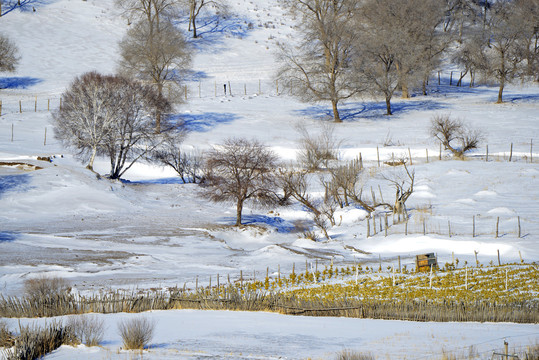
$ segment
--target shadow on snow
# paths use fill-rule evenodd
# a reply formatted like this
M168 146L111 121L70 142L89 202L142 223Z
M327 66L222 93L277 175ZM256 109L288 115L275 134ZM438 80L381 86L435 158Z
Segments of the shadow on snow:
M361 119L378 119L385 116L386 108L385 102L356 102L352 103L342 104L339 108L339 113L342 121L358 121ZM409 101L396 101L392 102L392 109L393 115L419 110L439 110L446 106L439 102L431 100L416 101L415 99ZM307 116L316 119L322 120L329 119L333 119L333 110L326 105L318 105L308 107L302 110L296 110L295 112L303 116Z
M250 29L248 24L252 21L250 19L237 17L233 15L226 17L213 14L214 15L200 16L197 17L197 38L192 38L192 32L188 32L186 36L189 42L199 51L210 53L217 53L221 50L221 46L224 45L226 39L232 37L242 38L248 35ZM188 16L182 20L175 23L184 29L188 27Z
M17 239L18 235L17 233L7 231L9 232L0 232L0 243L7 242L11 242Z
M0 0L2 3L2 8L4 11L0 14L3 16L13 11L18 9L22 12L32 12L40 8L40 7L48 5L56 1L57 0L20 0L20 6L18 0Z
M27 190L31 179L31 176L27 174L21 175L8 175L0 177L0 197L5 193L9 191L20 191Z
M0 89L26 89L39 83L44 80L36 78L28 77L0 77Z
M285 220L280 217L272 217L264 215L242 215L242 225L267 225L274 228L281 233L290 233L295 230L295 226L290 222ZM234 224L237 218L233 217L227 217L222 219L230 224Z
M205 132L209 131L215 127L222 124L226 124L231 122L239 118L239 116L235 114L229 113L218 113L209 112L201 114L184 114L172 116L171 121L182 122L183 120L183 124L188 131L195 132Z

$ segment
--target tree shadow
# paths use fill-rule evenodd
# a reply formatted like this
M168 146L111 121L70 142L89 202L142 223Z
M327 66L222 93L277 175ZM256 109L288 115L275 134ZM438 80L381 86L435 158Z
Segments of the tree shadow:
M174 177L153 179L151 179L133 181L126 179L119 180L123 183L131 185L137 185L158 184L162 185L179 184L183 184L183 182L179 176Z
M12 242L18 238L19 234L12 232L7 231L5 232L0 232L0 243L7 242Z
M30 77L4 77L0 79L0 89L27 89L30 87L42 82L44 80Z
M272 217L264 215L242 215L242 225L267 225L276 229L280 233L290 233L295 230L295 226L290 222L279 217ZM235 223L236 219L235 217L227 217L222 219L231 224Z
M218 113L209 112L201 114L184 114L172 116L171 119L172 122L183 122L183 126L190 132L207 132L219 125L224 124L230 123L235 120L239 118L239 116L235 114L229 113Z
M6 175L0 177L0 198L4 194L9 191L19 191L28 190L31 179L31 176L28 174L23 174L21 175Z
M201 16L197 17L197 38L193 38L191 31L186 35L190 44L195 47L196 51L207 53L217 53L222 50L227 38L233 37L240 38L246 37L253 27L249 27L250 19L246 18L236 17L232 15L225 17L213 14L214 15ZM182 20L175 23L185 29L188 25L188 16Z
M386 116L386 106L385 102L367 101L369 102L358 102L342 104L339 108L339 113L342 120L350 122L357 121L363 119L380 120L383 116L388 121L392 116ZM425 99L426 100L392 101L392 108L393 116L414 111L435 110L439 110L445 108L445 104L433 100ZM304 109L293 111L297 114L319 120L333 120L333 112L331 108L326 105L317 105L308 107Z
M20 0L20 6L18 0L2 0L2 10L4 10L1 15L1 17L13 11L18 9L22 12L32 12L42 7L53 3L58 0Z
M193 82L200 81L206 79L210 78L209 77L206 72L202 71L196 71L189 69L191 70L184 71L182 80L188 82Z

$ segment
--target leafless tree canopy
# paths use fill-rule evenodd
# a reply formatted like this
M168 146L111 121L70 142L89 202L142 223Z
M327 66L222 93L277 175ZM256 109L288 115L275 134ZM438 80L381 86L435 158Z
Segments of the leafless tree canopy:
M236 206L236 226L241 226L243 204L247 200L259 205L266 205L275 203L276 199L274 192L276 188L274 171L277 164L277 156L258 141L241 138L232 138L227 140L208 154L207 165L208 169L207 182L208 187L207 195L211 200L219 202L234 202Z
M158 163L172 168L184 183L203 183L205 180L205 160L204 155L202 152L195 150L190 151L183 149L181 145L183 138L182 133L175 136L167 136L166 141L159 145L151 156L151 160Z
M297 48L282 43L279 59L281 66L278 76L282 84L303 100L308 101L331 101L335 122L341 122L338 107L339 102L349 98L360 92L360 87L352 83L353 68L351 65L357 37L357 31L350 31L353 15L358 6L358 2L354 0L283 0L285 8L301 17L300 33L303 40Z
M171 101L177 102L181 101L180 92L180 84L184 76L184 71L190 67L191 59L191 50L182 33L170 22L170 15L177 6L177 2L170 0L119 0L118 4L137 16L137 21L129 31L120 43L120 73L127 76L134 77L153 85L160 96L165 96ZM157 111L156 126L156 133L161 131L161 114Z
M18 50L16 46L6 35L0 34L0 71L14 71L19 61Z
M313 133L312 129L308 129L305 124L299 124L296 128L300 136L299 143L299 150L297 156L298 161L306 170L311 171L319 170L322 167L328 168L330 162L338 159L340 143L334 136L334 126L330 123L323 123L317 133Z
M165 113L170 112L170 104L151 87L119 76L102 75L92 72L76 78L62 96L62 106L53 115L56 137L66 145L77 150L80 158L88 161L88 168L92 169L94 160L97 155L104 155L110 158L111 166L110 178L120 178L135 162L154 149L160 138L154 134L156 112Z
M430 134L441 142L446 150L450 150L455 157L462 158L464 153L476 148L477 148L483 138L483 134L478 130L471 129L465 126L461 120L453 119L448 115L437 115L432 118L431 123Z

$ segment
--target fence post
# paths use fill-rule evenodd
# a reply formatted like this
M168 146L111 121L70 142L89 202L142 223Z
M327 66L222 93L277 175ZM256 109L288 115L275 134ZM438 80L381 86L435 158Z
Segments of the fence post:
M19 100L19 108L21 114L22 112L22 102L23 101Z
M496 238L498 238L499 234L499 217L497 217L496 226Z
M244 82L244 94L246 97L247 94L246 85Z
M512 160L513 147L513 143L511 143L510 150L509 162L513 161Z
M518 238L522 237L521 236L521 227L520 216L518 216Z
M453 71L451 71L450 76L450 87L452 84Z
M0 116L2 116L2 100L0 100Z
M229 92L230 96L233 96L231 85L229 80L228 82Z
M439 150L439 159L441 162L442 158L442 144L440 141Z
M47 127L45 127L44 136L44 146L46 146L47 132Z
M259 79L258 94L259 96L261 93L261 80Z
M438 85L441 85L441 82L440 71L438 71Z
M488 157L489 153L488 144L486 146L486 162L488 162Z
M49 113L50 109L50 99L48 99L47 104L47 110Z
M12 122L11 133L11 142L13 142L14 136L14 125Z
M429 160L428 149L426 149L426 161L428 164Z
M410 148L408 148L410 163L411 167L413 165L413 161L412 159L411 152Z
M448 235L450 239L452 237L451 232L451 227L450 220L448 220Z
M37 112L37 95L35 98L35 112Z
M377 145L377 159L378 167L380 167L380 157L379 152L379 148Z
M498 262L499 266L501 266L500 252L498 248L497 250Z

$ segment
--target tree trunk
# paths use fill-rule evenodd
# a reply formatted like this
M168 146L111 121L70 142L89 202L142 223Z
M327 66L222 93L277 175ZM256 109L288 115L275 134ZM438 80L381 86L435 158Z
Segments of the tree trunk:
M503 101L502 97L504 88L506 75L505 62L505 54L502 50L501 54L501 60L500 79L500 83L497 102L499 104L503 102Z
M242 199L238 199L237 201L236 222L235 226L241 226L242 215L243 201Z
M194 15L192 18L192 26L193 34L193 38L197 38L197 33L196 22L196 18Z
M97 151L98 150L94 147L92 150L92 153L89 160L88 164L86 168L93 171L93 166Z
M334 122L339 123L343 122L342 121L340 117L337 105L337 101L336 100L332 100L332 107L334 118Z
M156 113L156 118L155 133L158 134L160 133L161 125L161 111L157 110ZM162 95L163 89L163 84L160 82L158 82L157 85L158 94L161 98Z
M502 97L503 93L505 80L503 78L500 80L500 84L498 94L498 98L496 103L500 104L503 103Z
M402 98L406 99L410 98L410 96L407 84L404 80L401 84Z
M390 101L390 97L386 97L385 101L386 103L386 115L392 115L391 105Z

